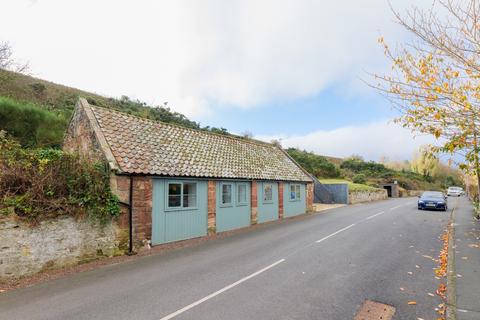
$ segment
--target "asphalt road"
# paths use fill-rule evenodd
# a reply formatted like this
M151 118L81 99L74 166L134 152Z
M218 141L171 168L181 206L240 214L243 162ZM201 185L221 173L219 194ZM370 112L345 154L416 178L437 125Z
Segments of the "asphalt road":
M149 319L153 320L186 319L352 319L366 298L396 307L395 319L437 319L438 315L434 309L442 302L439 297L427 294L435 292L439 282L434 276L435 261L427 256L437 257L442 244L440 237L448 221L449 212L416 211L416 198L407 198L339 208L321 214L301 217L188 248L179 249L160 255L139 258L133 261L105 267L6 293L0 295L0 319L71 319ZM408 301L416 301L417 305L407 305ZM456 200L451 200L450 207L454 205Z

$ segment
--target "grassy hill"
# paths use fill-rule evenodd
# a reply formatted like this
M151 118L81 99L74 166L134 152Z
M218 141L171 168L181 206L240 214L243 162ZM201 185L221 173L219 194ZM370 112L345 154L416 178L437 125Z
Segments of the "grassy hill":
M344 182L348 183L352 189L365 190L372 187L374 188L383 183L390 183L397 181L400 187L409 190L443 190L449 186L454 185L462 185L460 177L455 170L451 170L440 175L434 176L427 176L408 170L396 170L389 168L382 164L371 161L365 161L358 157L344 159L325 157L313 153L292 148L288 148L287 152L308 171L322 181L330 183Z
M119 99L106 97L96 94L47 81L26 75L0 69L0 128L6 129L15 128L10 134L25 141L26 137L18 137L22 133L18 129L24 127L32 128L32 124L29 119L42 118L58 118L55 126L51 129L62 131L53 133L53 137L62 137L79 96L86 98L89 103L102 107L111 108L145 118L181 125L186 127L200 129L223 134L229 134L225 128L203 127L198 123L189 119L182 114L175 112L164 106L150 106L143 102L132 100L125 96ZM27 145L30 146L58 146L62 141L54 140L45 145Z

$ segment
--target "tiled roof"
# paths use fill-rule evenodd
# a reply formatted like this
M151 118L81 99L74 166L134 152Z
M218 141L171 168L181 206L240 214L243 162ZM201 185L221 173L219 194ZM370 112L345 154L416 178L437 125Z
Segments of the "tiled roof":
M248 140L238 137L227 136L141 118L104 108L90 106L99 127L121 171L127 173L185 177L236 178L267 180L300 181L311 181L310 177L279 148L272 144Z

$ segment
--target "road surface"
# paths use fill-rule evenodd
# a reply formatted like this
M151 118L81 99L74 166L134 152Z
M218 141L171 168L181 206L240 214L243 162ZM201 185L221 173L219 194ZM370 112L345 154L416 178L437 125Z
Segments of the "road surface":
M437 257L442 245L440 237L448 222L449 213L417 211L415 198L405 198L337 208L320 214L300 217L191 247L108 266L6 293L0 295L0 319L50 319L74 320L87 319L146 319L150 320L191 319L352 319L366 299L390 305L396 308L394 319L437 319L435 308L443 301L437 296L431 297L441 280L435 278L433 269L438 264L429 257ZM450 207L454 206L456 199L450 199ZM417 305L409 305L408 301L415 301Z

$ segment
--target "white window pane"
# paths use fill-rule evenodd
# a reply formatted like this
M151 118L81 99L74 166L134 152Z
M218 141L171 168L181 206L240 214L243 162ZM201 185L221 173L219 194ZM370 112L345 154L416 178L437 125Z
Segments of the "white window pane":
M183 198L183 207L196 207L196 196L194 195L184 195Z
M264 187L264 201L272 201L272 185L270 184L265 184Z
M247 201L247 188L246 184L239 184L238 187L237 192L238 196L237 199L238 203L246 203Z
M222 204L231 204L232 202L232 185L230 184L222 184Z
M197 187L196 183L184 183L183 186L183 207L196 207L196 187Z
M225 194L223 194L222 197L222 203L225 204L230 204L232 202L231 199L231 194L227 193Z
M186 194L192 195L196 195L196 183L185 183L183 187L184 187L183 192L184 196Z

